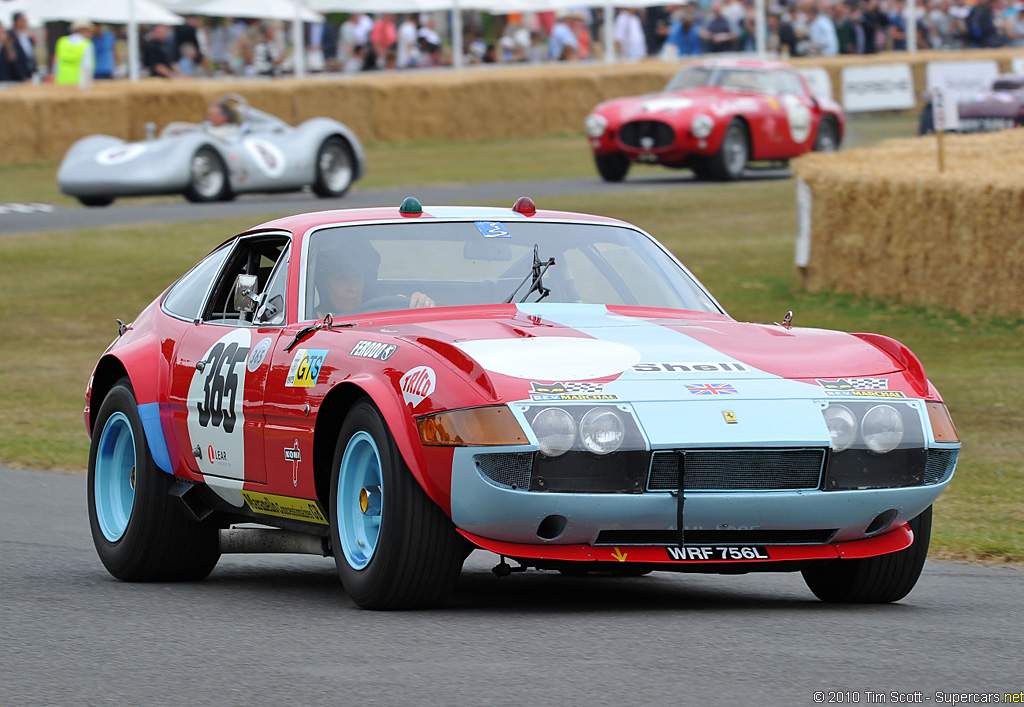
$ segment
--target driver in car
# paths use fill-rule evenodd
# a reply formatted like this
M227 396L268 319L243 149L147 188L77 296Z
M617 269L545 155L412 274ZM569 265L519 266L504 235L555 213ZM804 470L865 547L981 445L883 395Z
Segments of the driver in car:
M206 118L208 125L207 131L216 134L224 135L238 132L241 126L241 122L238 111L226 101L218 101L213 103L208 107Z
M334 315L345 314L357 311L374 299L392 299L386 295L380 295L375 292L378 272L381 260L380 255L368 242L355 242L321 253L318 269L317 287L320 300L316 316L321 317L328 313ZM399 294L393 296L395 301L408 299L407 308L422 308L435 306L435 301L425 294L417 291L408 296Z

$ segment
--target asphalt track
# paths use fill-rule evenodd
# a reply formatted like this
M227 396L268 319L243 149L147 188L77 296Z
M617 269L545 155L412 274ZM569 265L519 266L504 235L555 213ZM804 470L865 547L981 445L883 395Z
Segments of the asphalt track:
M1024 603L1024 574L1022 570L930 561L916 589L899 604L876 606L827 606L814 599L798 575L701 576L658 573L637 579L571 578L537 570L498 579L489 572L497 557L480 551L470 556L453 598L443 610L382 614L357 609L344 593L330 560L305 556L226 556L206 581L189 584L126 584L110 578L96 556L87 526L85 474L0 469L0 705L528 705L757 705L880 704L878 693L893 704L893 691L921 704L951 704L951 693L1018 693L1024 690L1021 656ZM844 701L827 701L831 691Z
M423 204L452 205L486 202L507 203L510 207L519 196L531 196L544 209L544 197L586 194L627 193L632 190L699 188L708 183L696 181L688 170L650 177L628 178L623 182L614 184L602 182L598 177L423 186L414 188L363 189L357 183L346 196L338 199L319 199L308 193L246 195L230 202L194 204L184 200L134 205L129 198L118 200L113 206L104 208L62 207L47 211L18 212L0 214L0 236L21 233L100 227L129 224L186 222L238 216L252 216L254 226L263 216L329 209L380 206L398 206L406 196L416 196ZM787 169L747 170L744 180L788 179L792 173Z

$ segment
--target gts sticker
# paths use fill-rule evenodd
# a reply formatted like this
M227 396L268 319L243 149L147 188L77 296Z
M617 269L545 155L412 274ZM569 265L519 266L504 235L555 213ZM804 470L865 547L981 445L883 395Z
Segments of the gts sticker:
M326 350L298 349L289 370L285 383L285 387L313 387L317 382L322 365L328 351Z

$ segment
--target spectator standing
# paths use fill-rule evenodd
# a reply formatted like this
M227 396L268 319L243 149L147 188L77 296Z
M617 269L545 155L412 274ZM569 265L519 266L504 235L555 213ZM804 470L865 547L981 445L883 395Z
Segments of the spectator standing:
M650 55L657 56L666 42L673 22L671 15L665 6L649 6L646 10L643 20L647 48Z
M716 0L712 4L711 9L713 17L706 27L709 53L720 53L733 51L735 47L736 33L734 33L728 20L724 15L721 3Z
M1 23L0 25L0 83L12 82L15 81L16 72L17 54L15 47L15 41L8 33Z
M800 42L792 23L784 15L780 7L775 6L768 12L767 21L768 39L766 49L770 52L778 52L781 57L795 57L800 56Z
M413 68L419 65L418 28L414 13L406 13L398 28L397 35L397 65L399 69Z
M262 26L262 39L253 47L253 71L257 75L276 77L280 72L280 66L285 58L276 40L276 28L273 23L269 22Z
M13 42L16 57L11 80L16 81L27 81L31 80L37 69L34 44L30 35L26 16L21 12L15 12L12 16L13 29L9 34Z
M93 25L89 20L80 18L73 21L70 26L71 34L58 40L55 47L54 70L55 76L54 83L60 85L70 85L77 84L81 89L91 86L95 61L92 41Z
M906 6L904 0L896 0L888 17L888 25L891 48L896 51L905 51L907 47L906 42L906 26L907 22L906 11Z
M337 65L337 37L334 29L330 22L325 21L308 24L307 37L307 66L311 72L320 72L331 69Z
M974 48L987 48L1003 46L1004 41L996 28L993 6L993 0L979 0L967 16L968 46Z
M692 2L685 5L681 11L671 24L666 44L674 47L678 56L698 56L704 54L701 24L696 16L696 7Z
M92 40L95 57L94 78L98 80L106 80L113 79L116 65L116 35L108 25L100 25L99 31L95 32Z
M391 13L385 13L375 21L370 34L370 42L377 68L384 68L388 50L393 49L397 41L397 30L395 22L395 15Z
M857 30L851 15L853 9L844 1L835 3L832 9L832 15L839 47L839 52L843 54L858 54Z
M879 0L868 0L867 5L863 12L862 25L864 32L864 54L873 54L885 49L884 38L888 25L888 17L881 9Z
M614 28L614 39L618 57L633 60L641 59L647 57L647 45L642 23L635 10L630 8L620 9L615 19Z
M577 35L572 25L569 13L559 13L550 35L548 45L548 57L553 61L573 61L577 59L579 46Z
M365 48L369 37L369 32L372 28L372 21L363 13L352 13L341 26L339 30L339 58L343 72L352 73L361 70L364 59Z
M180 58L184 55L182 49L184 44L191 44L195 53L194 64L203 65L208 61L209 47L209 38L201 18L197 15L187 15L185 24L174 26L173 37L175 52L173 58Z
M146 38L143 45L142 58L143 66L149 70L150 76L166 78L176 78L179 74L176 64L170 58L167 42L168 30L166 25L159 24L154 26Z
M821 2L812 4L809 9L809 26L810 52L817 56L836 56L839 52L839 43L836 28L831 17L823 9L826 0L821 0Z

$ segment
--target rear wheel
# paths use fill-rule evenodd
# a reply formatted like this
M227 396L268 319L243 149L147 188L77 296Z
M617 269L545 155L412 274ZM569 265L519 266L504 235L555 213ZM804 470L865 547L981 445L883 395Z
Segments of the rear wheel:
M79 196L78 199L82 205L89 207L103 207L108 206L113 203L115 197L99 196Z
M210 573L220 558L218 528L214 525L189 519L172 505L168 493L174 477L157 468L149 449L133 391L128 378L122 378L110 391L100 406L91 442L88 477L88 500L90 524L94 543L101 561L113 576L126 581L185 581L202 579Z
M749 135L745 124L740 120L734 119L727 128L718 152L711 156L708 161L708 174L713 178L720 181L732 181L741 177L744 171L750 155Z
M626 176L630 168L631 164L628 158L620 154L617 153L608 155L595 155L595 162L599 173L602 179L607 182L621 182Z
M459 536L450 520L424 492L407 467L380 413L369 398L363 398L352 407L340 431L333 462L330 502L332 544L339 574L346 590L356 604L368 609L399 609L435 606L443 603L453 590L466 555L466 542Z
M802 572L805 581L813 593L822 601L834 603L887 603L900 600L914 588L924 565L929 545L932 520L932 508L930 507L908 523L914 534L913 543L905 550L876 557L848 560L832 560L817 562Z
M190 181L184 193L187 200L194 202L210 202L229 199L231 192L226 166L217 151L207 145L197 150L190 163Z
M348 191L354 179L354 162L351 151L347 143L341 137L333 136L326 139L319 148L316 160L316 178L312 189L319 197L340 197Z

